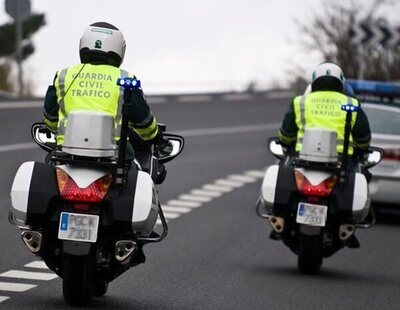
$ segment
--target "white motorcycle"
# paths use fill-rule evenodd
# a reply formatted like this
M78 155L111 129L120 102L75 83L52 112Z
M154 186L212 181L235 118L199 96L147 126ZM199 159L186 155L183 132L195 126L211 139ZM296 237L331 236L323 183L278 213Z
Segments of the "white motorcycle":
M282 240L298 257L298 268L300 272L308 274L317 274L322 264L323 258L329 257L345 246L353 248L360 246L354 235L356 228L370 228L375 222L375 216L370 202L368 184L363 170L378 164L382 157L384 150L374 147L370 147L366 156L362 157L361 162L354 162L347 156L348 152L351 112L355 111L357 107L345 105L341 108L347 112L346 129L343 156L338 156L336 149L336 133L320 128L306 129L300 153L285 153L277 138L269 138L269 149L281 162L268 167L262 184L261 195L257 203L256 209L259 216L267 219L272 228L271 239Z
M10 224L21 231L22 240L31 252L41 257L49 268L62 278L64 299L71 305L82 306L91 304L93 297L105 295L109 283L131 267L144 263L145 259L142 248L146 243L162 241L167 234L168 227L162 211L155 185L158 173L158 167L178 156L183 149L184 139L178 135L164 134L170 143L169 154L161 154L156 146L148 144L145 153L141 147L136 153L135 163L131 165L125 159L126 143L133 143L128 141L127 116L123 113L121 135L118 148L113 139L114 121L111 116L100 113L84 111L70 113L64 143L62 149L55 148L55 140L42 123L37 123L32 126L32 137L39 146L50 153L51 164L30 161L22 164L16 173L11 191L12 208L9 213ZM154 231L158 217L163 225L160 232Z

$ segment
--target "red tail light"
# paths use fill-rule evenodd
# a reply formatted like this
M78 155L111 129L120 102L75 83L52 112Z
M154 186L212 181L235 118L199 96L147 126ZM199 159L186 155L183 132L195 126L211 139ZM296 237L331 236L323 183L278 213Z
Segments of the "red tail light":
M56 170L58 185L61 197L66 200L77 202L92 203L101 202L104 198L110 186L112 181L112 175L107 175L97 180L85 188L80 188L70 176L61 169L57 168Z
M325 180L319 184L317 185L312 185L306 177L300 172L296 170L295 169L295 174L296 184L299 191L301 193L305 195L310 196L325 197L330 195L337 181L337 176L333 176Z
M400 149L384 149L383 159L385 160L389 160L400 161Z

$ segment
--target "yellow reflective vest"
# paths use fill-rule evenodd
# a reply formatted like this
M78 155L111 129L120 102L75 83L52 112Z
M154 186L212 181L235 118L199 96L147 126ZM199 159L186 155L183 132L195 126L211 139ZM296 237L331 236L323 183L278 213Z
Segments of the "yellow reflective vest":
M63 145L65 131L68 121L68 114L73 111L84 110L96 111L105 113L111 115L114 119L115 139L118 140L122 118L123 89L115 84L119 77L134 77L126 71L112 66L106 65L79 64L65 69L58 72L55 82L56 93L59 104L59 110L57 144Z
M294 103L295 121L298 128L296 147L296 152L301 150L305 128L322 128L334 131L337 133L337 149L338 153L342 153L344 140L346 117L346 112L341 109L341 106L347 104L351 104L355 106L359 106L358 101L352 97L348 97L338 92L326 91L317 91L304 96L299 96L294 99ZM351 133L350 136L349 154L353 154L353 139ZM357 112L353 112L352 115L351 127L353 127L357 116Z

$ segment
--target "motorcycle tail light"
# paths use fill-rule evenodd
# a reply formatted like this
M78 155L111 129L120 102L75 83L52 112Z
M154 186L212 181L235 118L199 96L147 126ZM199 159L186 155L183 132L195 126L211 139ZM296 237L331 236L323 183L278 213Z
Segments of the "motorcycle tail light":
M337 181L337 176L333 176L316 185L311 184L307 178L300 172L299 171L295 171L295 178L297 187L299 192L305 195L309 196L324 197L329 196L332 192Z
M57 168L56 171L58 186L61 197L66 200L75 202L90 203L94 203L101 202L104 198L108 191L111 185L112 181L112 177L110 174L103 177L97 180L85 188L80 188L70 176L65 172L61 169Z
M385 160L389 160L400 161L400 149L384 149L383 159Z

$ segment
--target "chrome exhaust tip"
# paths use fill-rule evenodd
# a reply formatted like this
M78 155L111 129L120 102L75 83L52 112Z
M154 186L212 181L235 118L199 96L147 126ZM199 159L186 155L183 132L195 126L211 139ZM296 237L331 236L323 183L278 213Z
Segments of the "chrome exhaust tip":
M284 218L280 217L272 216L268 219L268 221L272 228L276 233L282 233L284 229Z
M125 260L127 258L137 249L137 243L131 240L121 240L116 242L115 249L115 257L117 261L121 262Z
M355 230L355 225L349 224L344 224L339 227L339 238L344 241L348 239L350 236L354 234Z
M38 232L34 231L23 231L21 234L22 240L23 240L25 244L31 252L36 253L40 250L41 246L42 238L42 234Z

